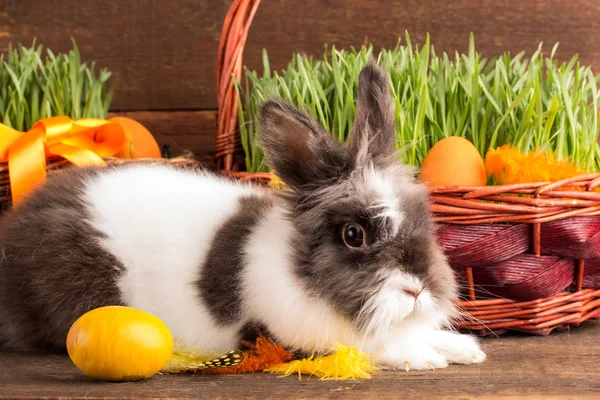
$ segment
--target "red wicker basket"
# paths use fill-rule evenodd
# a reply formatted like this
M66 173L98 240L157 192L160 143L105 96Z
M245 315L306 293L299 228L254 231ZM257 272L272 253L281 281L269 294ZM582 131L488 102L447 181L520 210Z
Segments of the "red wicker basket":
M568 328L600 316L600 193L593 189L600 187L600 174L589 174L562 181L514 185L477 187L435 187L431 193L432 210L439 225L439 239L462 286L464 299L457 304L462 311L461 317L455 321L456 327L482 334L500 334L509 330L517 330L545 336L555 328ZM243 159L240 155L240 140L237 124L238 101L235 93L232 75L241 80L243 51L250 27L260 0L234 0L226 16L220 40L217 63L217 89L218 111L215 154L218 169L237 179L266 183L271 179L269 174L252 174L243 172Z

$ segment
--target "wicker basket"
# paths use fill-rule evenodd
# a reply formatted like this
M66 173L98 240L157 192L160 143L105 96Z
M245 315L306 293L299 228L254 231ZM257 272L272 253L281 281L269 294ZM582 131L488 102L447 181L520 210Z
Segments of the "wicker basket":
M458 302L462 317L455 321L456 327L478 333L498 335L512 329L544 336L557 328L576 326L587 320L600 317L600 193L594 190L600 186L600 174L590 174L563 181L515 185L476 187L435 187L431 195L432 210L439 225L439 239L462 286L464 301ZM226 16L220 40L217 63L217 89L218 111L215 154L218 169L236 179L265 183L270 180L270 173L252 174L244 172L237 121L238 103L231 75L241 81L242 69L242 56L249 29L259 4L260 0L234 0Z

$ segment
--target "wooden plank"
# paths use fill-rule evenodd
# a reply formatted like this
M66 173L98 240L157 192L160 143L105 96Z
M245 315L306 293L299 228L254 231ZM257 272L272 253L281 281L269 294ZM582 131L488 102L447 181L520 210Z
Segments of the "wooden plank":
M474 33L478 50L489 56L500 54L505 51L518 52L524 50L531 54L536 50L539 41L544 41L548 55L556 41L560 42L558 57L568 60L574 53L579 53L582 62L594 65L600 72L600 42L595 39L600 26L600 9L596 0L577 0L573 2L558 0L531 0L524 2L517 0L500 1L460 0L404 0L400 1L378 0L307 0L302 2L286 1L262 1L258 11L247 42L244 62L251 68L262 68L261 49L266 47L274 69L285 67L293 51L321 55L326 44L342 48L358 46L367 41L374 43L376 48L396 46L398 36L404 41L404 32L408 31L414 44L422 44L428 31L437 52L468 51L469 33Z
M472 366L454 366L434 371L384 372L377 375L371 380L359 381L319 381L315 378L305 378L300 382L297 377L280 378L269 374L253 374L236 376L158 375L144 382L128 383L104 383L92 381L81 374L65 355L0 353L0 397L30 398L35 397L86 398L132 397L145 398L169 397L236 398L340 398L349 399L382 398L434 398L438 399L461 398L510 398L519 399L531 397L548 399L571 398L598 398L600 394L600 362L599 323L590 323L567 333L559 333L544 337L515 335L484 339L484 346L489 358L483 364Z
M171 156L175 157L190 152L194 154L195 158L210 168L214 168L214 140L216 111L209 110L207 111L146 111L114 112L109 113L108 118L116 115L129 117L141 123L153 134L161 148L166 145L171 149Z
M378 47L392 47L407 29L415 43L422 43L427 32L431 33L432 41L438 51L467 51L469 32L476 34L476 47L487 55L495 55L507 50L533 52L539 41L544 41L548 53L556 41L560 41L559 58L566 59L579 52L582 63L591 64L600 72L600 41L595 39L600 28L600 9L596 0L531 0L527 1L435 0L262 0L249 36L244 61L252 68L261 68L261 50L267 47L274 69L285 66L294 51L320 55L325 43L339 47L357 46L368 39ZM9 42L22 41L29 44L34 37L57 52L68 50L71 36L76 39L86 60L96 60L98 65L112 69L117 93L113 104L115 110L216 109L215 74L217 45L224 17L231 0L197 0L67 0L59 1L19 0L1 0L0 5L0 50L5 50Z
M76 40L84 61L96 61L97 67L106 67L115 73L111 80L116 89L113 108L117 110L207 109L216 108L215 87L216 55L220 30L229 2L206 0L126 0L73 0L51 1L27 0L1 0L0 5L0 51L5 52L9 43L22 42L29 46L34 38L55 52L68 51L71 47L71 36Z

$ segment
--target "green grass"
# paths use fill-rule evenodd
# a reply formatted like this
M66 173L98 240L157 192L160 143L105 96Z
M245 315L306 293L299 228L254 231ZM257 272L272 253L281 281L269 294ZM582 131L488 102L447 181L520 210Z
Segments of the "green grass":
M73 119L90 118L104 118L109 109L113 94L113 88L107 89L106 84L112 73L103 68L96 74L94 63L90 65L81 62L79 50L73 40L73 49L66 53L55 54L48 48L44 54L42 45L36 46L35 40L30 48L26 47L19 43L15 50L9 45L8 53L0 56L0 122L21 131L27 131L38 119L54 116L68 116Z
M372 45L350 50L327 49L320 59L294 53L288 67L280 71L271 71L266 50L263 50L263 74L246 68L242 82L236 82L237 93L241 100L239 106L239 124L242 142L246 157L246 167L249 172L264 172L268 170L256 136L258 106L269 96L279 96L309 112L343 142L347 139L355 114L354 103L360 71L372 57L390 73L392 95L396 105L397 134L396 143L401 152L402 161L418 167L430 148L441 139L450 136L463 136L472 142L484 157L488 149L509 143L523 152L539 149L556 152L559 159L570 159L587 171L600 171L600 148L597 144L600 75L594 75L589 66L582 66L575 55L568 63L559 63L555 58L556 44L549 55L544 55L541 42L535 53L528 57L522 52L514 56L509 53L488 59L476 51L474 38L471 34L467 55L459 53L437 55L427 36L424 46L413 45L407 32L404 45L399 41L395 48L374 52Z

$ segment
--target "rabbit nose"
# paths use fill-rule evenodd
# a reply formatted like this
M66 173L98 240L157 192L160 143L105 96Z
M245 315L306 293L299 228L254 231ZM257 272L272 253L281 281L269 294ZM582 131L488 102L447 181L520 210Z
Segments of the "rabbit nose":
M421 292L422 291L418 291L410 289L403 289L405 293L417 299Z

